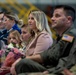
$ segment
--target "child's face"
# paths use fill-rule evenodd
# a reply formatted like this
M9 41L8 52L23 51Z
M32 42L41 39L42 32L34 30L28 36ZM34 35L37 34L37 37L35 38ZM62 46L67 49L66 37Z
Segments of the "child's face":
M18 44L18 40L16 38L13 34L9 34L8 39L8 43L11 43Z
M21 36L23 41L26 42L30 39L28 38L32 36L31 35L30 32L26 29L25 28L21 28Z

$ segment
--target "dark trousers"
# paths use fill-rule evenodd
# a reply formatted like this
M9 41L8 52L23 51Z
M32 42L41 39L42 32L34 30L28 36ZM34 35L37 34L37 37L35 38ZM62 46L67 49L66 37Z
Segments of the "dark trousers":
M24 73L37 72L41 72L46 71L46 68L40 64L36 62L29 59L23 59L18 63L17 64L15 67L16 72L17 74Z

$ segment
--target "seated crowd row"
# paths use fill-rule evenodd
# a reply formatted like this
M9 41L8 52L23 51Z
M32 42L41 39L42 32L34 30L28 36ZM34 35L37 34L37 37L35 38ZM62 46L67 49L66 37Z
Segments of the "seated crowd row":
M49 25L48 22L46 15L43 11L37 10L30 11L29 15L28 16L28 24L23 24L22 20L19 20L19 18L17 15L17 14L10 12L0 12L0 55L2 60L0 62L0 66L1 66L0 70L10 70L10 73L13 75L17 75L22 73L26 74L24 73L40 72L44 74L50 73L59 75L62 74L64 75L65 71L65 69L69 69L74 65L76 64L76 30L73 24L73 23L75 19L75 11L72 7L65 5L59 5L55 7L53 15L51 19L53 24ZM52 33L50 28L53 28L57 33L57 39L53 40L55 39L52 37ZM4 56L4 61L3 59ZM20 24L20 28L19 26Z

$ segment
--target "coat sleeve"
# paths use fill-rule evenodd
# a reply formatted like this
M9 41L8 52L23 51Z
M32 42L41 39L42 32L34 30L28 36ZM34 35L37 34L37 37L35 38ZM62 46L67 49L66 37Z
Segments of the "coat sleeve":
M69 53L74 41L72 42L71 43L63 40L61 40L51 48L49 50L45 51L42 53L41 52L41 56L45 64L48 64L56 66L58 62L58 61L61 57L65 57L68 56Z
M63 71L65 67L66 68L72 70L71 68L76 64L76 42L75 42L69 54L69 56L59 59L58 65L52 69L51 68L47 69L49 72L49 73L53 73L51 72L55 73L59 73Z

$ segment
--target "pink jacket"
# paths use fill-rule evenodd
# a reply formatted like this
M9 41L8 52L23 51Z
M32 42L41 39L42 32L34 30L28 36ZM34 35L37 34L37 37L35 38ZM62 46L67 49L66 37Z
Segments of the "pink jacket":
M48 50L49 47L52 46L53 42L53 40L49 33L45 31L42 31L40 34L35 37L32 41L26 48L26 56L29 56L37 54L42 52L46 50Z

